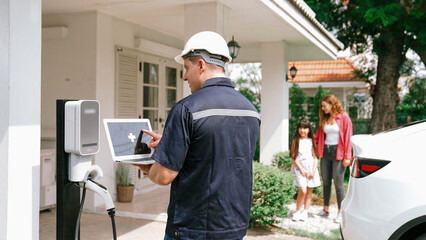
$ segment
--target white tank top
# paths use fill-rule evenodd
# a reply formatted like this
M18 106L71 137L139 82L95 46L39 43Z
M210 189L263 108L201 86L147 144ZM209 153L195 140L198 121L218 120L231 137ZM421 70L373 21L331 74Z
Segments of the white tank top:
M325 141L325 145L337 145L339 140L339 128L337 123L330 125L326 123L325 122L324 128L324 132L326 135Z

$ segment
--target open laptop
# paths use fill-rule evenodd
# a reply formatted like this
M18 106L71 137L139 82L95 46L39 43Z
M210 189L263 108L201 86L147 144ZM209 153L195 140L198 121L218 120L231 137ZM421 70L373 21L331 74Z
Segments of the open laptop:
M147 146L152 138L151 136L141 131L143 129L150 131L152 131L149 119L103 119L107 137L113 160L116 162L122 162L136 164L151 164L155 161L150 157L153 153L154 149L148 148Z

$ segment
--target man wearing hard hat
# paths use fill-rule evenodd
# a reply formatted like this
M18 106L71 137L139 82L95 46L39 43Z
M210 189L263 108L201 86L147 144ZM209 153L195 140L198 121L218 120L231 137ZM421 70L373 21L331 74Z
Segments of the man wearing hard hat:
M142 170L147 173L152 181L161 185L172 183L171 188L165 239L227 239L234 240L241 239L245 236L249 222L252 192L252 163L259 131L260 117L254 106L243 96L234 89L230 79L226 77L224 67L225 63L231 61L226 41L218 33L206 31L195 34L189 39L182 53L174 59L184 65L185 71L183 80L188 81L192 94L178 102L171 110L166 122L165 128L162 136L151 132L145 132L153 137L149 147L156 148L152 157L156 162L152 165L145 166L139 165Z

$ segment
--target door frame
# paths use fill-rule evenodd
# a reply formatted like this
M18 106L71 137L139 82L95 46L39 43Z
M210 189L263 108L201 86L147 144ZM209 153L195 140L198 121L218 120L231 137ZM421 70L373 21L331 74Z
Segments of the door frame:
M163 132L164 127L167 116L166 117L166 112L172 108L167 106L167 89L175 89L172 87L166 86L166 67L176 68L176 102L183 98L183 85L182 76L183 66L171 59L143 52L138 51L138 79L137 110L137 114L139 118L143 118L143 110L155 110L151 108L143 106L144 90L143 88L145 84L143 81L144 75L144 64L145 62L154 64L158 64L158 107L155 109L158 110L157 123L158 129L153 128L153 130L159 133ZM152 121L151 126L156 126Z

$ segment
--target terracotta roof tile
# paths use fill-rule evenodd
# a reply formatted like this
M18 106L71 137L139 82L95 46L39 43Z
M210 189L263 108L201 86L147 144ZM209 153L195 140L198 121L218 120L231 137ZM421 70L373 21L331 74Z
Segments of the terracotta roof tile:
M301 83L302 82L319 82L342 81L365 81L355 76L354 71L357 69L349 59L340 58L336 60L307 61L290 61L288 64L288 70L289 82ZM295 79L291 79L289 70L292 66L296 66L297 72Z

